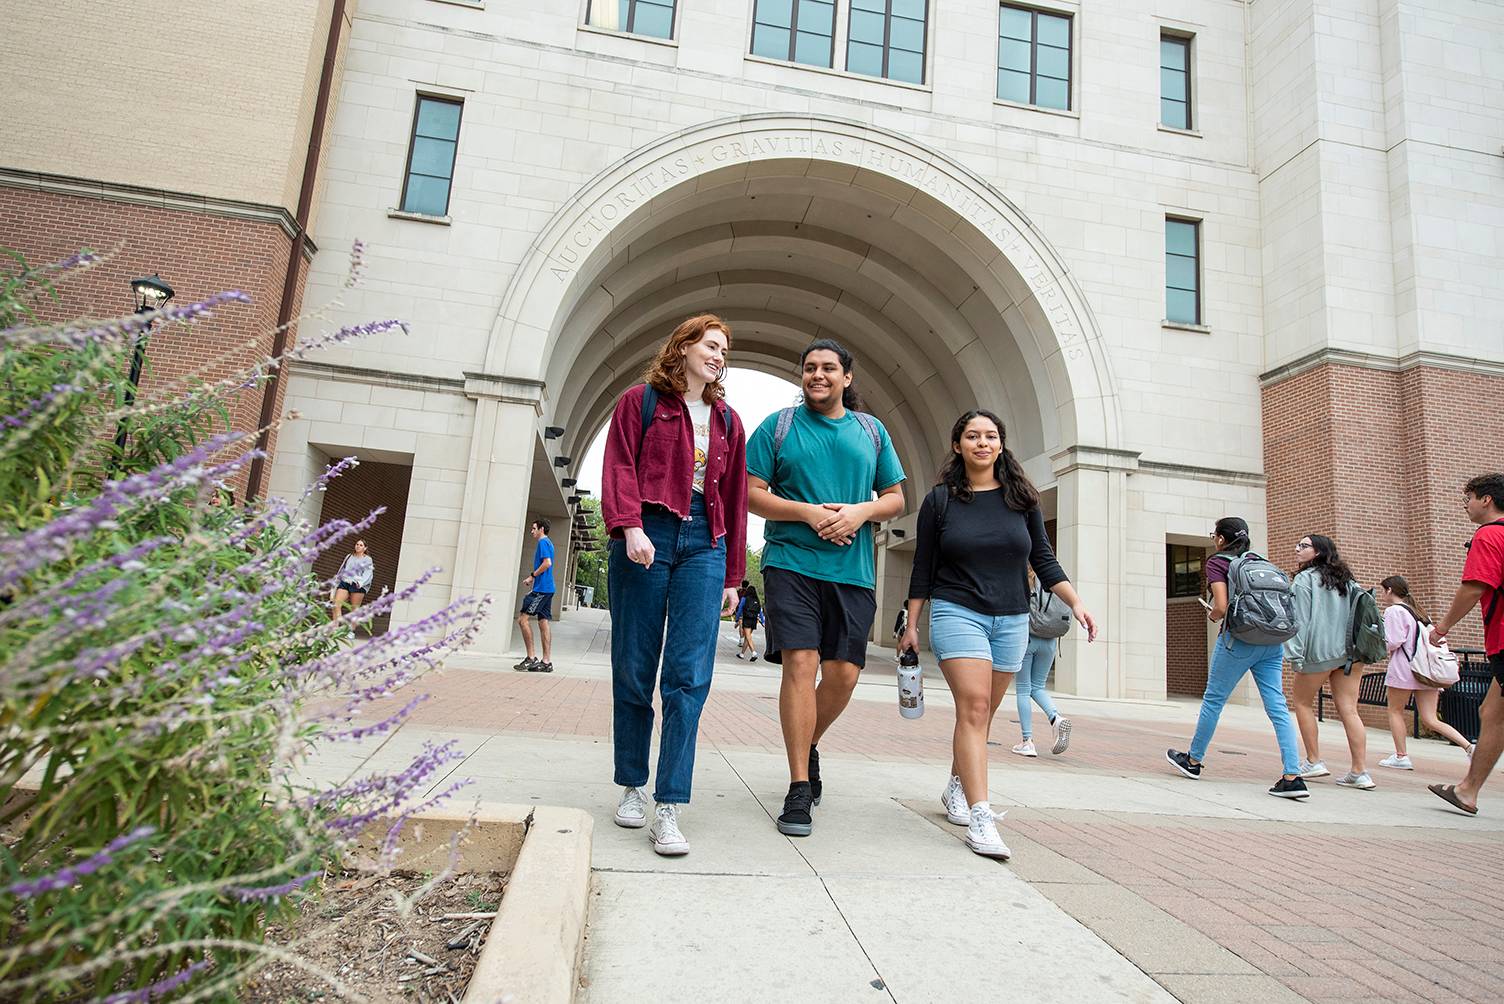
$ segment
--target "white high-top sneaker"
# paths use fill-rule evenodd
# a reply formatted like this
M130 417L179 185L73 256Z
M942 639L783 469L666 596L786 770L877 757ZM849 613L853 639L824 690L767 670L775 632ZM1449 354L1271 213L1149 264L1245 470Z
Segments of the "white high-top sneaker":
M646 796L640 787L628 787L624 789L614 816L614 821L617 825L627 828L642 828L646 823Z
M980 802L970 807L968 827L964 840L969 848L979 855L1006 860L1011 856L1011 852L998 833L996 822L1001 816L997 815L988 804Z
M676 806L672 804L656 804L655 817L649 835L656 853L666 856L679 856L689 853L689 843L679 829Z
M958 776L952 776L942 796L942 804L945 808L947 821L955 825L969 825L971 817L961 781Z

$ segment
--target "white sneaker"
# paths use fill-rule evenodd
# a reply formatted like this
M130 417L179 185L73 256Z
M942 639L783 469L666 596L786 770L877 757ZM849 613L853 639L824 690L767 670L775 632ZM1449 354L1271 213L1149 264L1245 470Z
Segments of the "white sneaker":
M649 834L655 852L664 856L680 856L689 853L689 843L680 830L678 825L676 805L663 803L656 804L655 819Z
M1323 761L1302 761L1299 765L1297 775L1303 779L1309 779L1329 776L1330 772Z
M1398 753L1394 753L1380 761L1379 765L1382 767L1405 770L1413 770L1414 768L1411 759L1408 755L1402 755Z
M995 814L987 803L979 803L969 808L968 828L964 838L966 845L979 855L1006 860L1011 856L1011 852L998 833L996 822L1002 816Z
M735 654L735 658L739 660L744 660L745 655L743 650L738 650Z
M614 821L617 825L627 828L642 828L646 822L646 795L639 787L626 787L623 792L614 816Z
M1053 755L1063 754L1069 746L1072 727L1071 721L1063 716L1058 715L1052 725L1054 733L1054 743L1051 749Z
M1366 771L1361 774L1350 772L1334 782L1340 786L1355 788L1363 790L1371 790L1377 786Z
M1026 757L1037 757L1037 753L1031 740L1026 740L1011 748L1011 752Z
M967 803L961 781L958 776L952 776L942 796L942 804L946 810L947 821L956 825L969 825L971 819L969 807Z

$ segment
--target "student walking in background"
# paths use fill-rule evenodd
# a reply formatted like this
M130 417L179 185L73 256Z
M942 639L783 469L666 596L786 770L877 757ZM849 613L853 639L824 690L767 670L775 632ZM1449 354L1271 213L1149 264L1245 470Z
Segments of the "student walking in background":
M367 553L367 545L363 539L357 539L352 552L344 558L335 577L336 585L331 594L334 621L340 621L345 602L350 603L352 612L360 608L373 580L374 568L373 558Z
M754 634L762 608L757 588L745 579L741 591L741 599L734 617L740 639L740 647L735 657L756 663L758 656L755 647Z
M1480 710L1480 733L1465 777L1455 785L1429 785L1429 790L1463 812L1474 816L1478 812L1477 797L1504 750L1504 473L1491 473L1472 478L1464 487L1464 509L1469 519L1479 527L1470 540L1461 583L1446 614L1433 628L1431 638L1438 645L1476 604L1481 613L1484 627L1484 644L1495 685L1490 685Z
M1037 756L1032 737L1032 707L1036 703L1047 717L1053 733L1053 739L1050 751L1054 756L1064 753L1069 746L1072 729L1071 721L1058 713L1047 689L1048 676L1056 657L1059 640L1070 629L1072 613L1065 601L1039 583L1033 566L1028 569L1028 580L1030 591L1029 614L1029 638L1016 688L1021 741L1011 749L1013 753L1027 757Z
M1011 853L999 834L989 800L986 743L992 717L1024 663L1029 641L1030 611L1029 569L1095 639L1096 626L1056 559L1046 533L1037 491L1006 443L1003 422L990 411L976 410L962 414L952 429L950 455L940 473L940 483L926 496L918 514L906 629L898 643L898 653L919 650L917 623L927 600L930 606L930 643L954 700L953 759L948 783L941 797L949 822L968 827L964 840L976 854L1006 859Z
M721 614L734 609L745 568L746 509L745 434L738 415L725 403L723 381L731 338L730 328L717 316L703 313L682 322L662 345L641 384L626 391L616 405L607 435L601 507L610 540L608 562L613 704L614 782L623 789L614 818L617 825L636 829L648 822L645 794L654 721L653 692L657 683L663 709L650 841L660 855L686 855L690 846L680 827L679 807L690 802L699 720L710 689Z
M1341 786L1365 790L1376 787L1366 768L1367 730L1357 710L1361 673L1355 673L1350 651L1352 592L1360 588L1331 538L1315 533L1301 537L1295 548L1300 565L1292 584L1299 627L1298 633L1285 644L1285 655L1295 671L1294 692L1295 712L1306 755L1298 770L1305 780L1330 774L1320 754L1318 726L1314 704L1321 687L1328 684L1345 731L1351 759L1350 771L1335 782Z
M1391 575L1380 582L1378 598L1385 607L1383 619L1386 645L1390 653L1386 672L1387 710L1395 752L1379 762L1382 767L1407 770L1414 768L1407 751L1407 733L1404 711L1412 697L1422 726L1472 754L1472 743L1438 717L1440 689L1420 682L1413 672L1412 661L1431 622L1422 612L1412 596L1407 580L1400 575Z
M1205 574L1212 596L1207 619L1221 625L1195 732L1188 751L1167 750L1166 759L1187 778L1200 779L1206 754L1227 699L1245 674L1252 672L1266 713L1273 725L1282 760L1283 774L1269 790L1269 794L1288 799L1306 799L1310 793L1300 775L1296 732L1282 688L1282 641L1294 634L1293 600L1288 582L1274 565L1252 551L1247 522L1238 517L1222 517L1210 534L1217 553L1205 560ZM1244 616L1251 571L1270 586L1267 604L1260 604L1266 615ZM1229 623L1229 612L1237 609L1239 626ZM1249 637L1280 640L1246 640L1240 633Z
M529 532L535 541L533 570L522 582L525 592L517 619L526 652L524 659L513 667L518 671L527 672L552 672L551 640L552 603L556 592L553 573L554 546L549 536L550 524L547 519L537 519L530 524ZM537 620L542 650L542 659L536 658L531 623Z

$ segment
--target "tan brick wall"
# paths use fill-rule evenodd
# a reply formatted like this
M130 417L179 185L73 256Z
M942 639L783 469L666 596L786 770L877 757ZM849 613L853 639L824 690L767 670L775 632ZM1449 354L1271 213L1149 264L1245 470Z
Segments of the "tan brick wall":
M412 472L409 465L362 461L359 466L335 479L324 494L319 523L323 525L335 519L344 519L353 523L365 519L374 508L385 506L386 510L372 527L362 534L373 562L373 580L366 600L375 600L385 590L395 589ZM315 574L321 577L332 577L347 554L353 550L354 537L321 557L314 564ZM385 633L391 618L388 613L373 621L373 633Z
M225 290L240 290L251 296L250 304L219 307L214 317L198 323L157 328L149 338L140 401L183 387L191 373L208 382L239 372L270 352L291 242L278 225L88 198L0 187L0 246L17 250L34 264L60 260L86 247L111 253L107 261L63 283L58 303L45 306L43 316L52 319L82 316L109 317L130 312L132 304L129 279L158 272L175 290L177 303L187 304ZM260 411L261 389L232 392L232 423L236 429L254 430ZM236 496L243 495L243 477Z
M1166 601L1166 690L1173 695L1200 697L1204 693L1208 674L1207 618L1204 608L1193 599L1173 599Z
M51 3L8 3L0 38L0 120L6 124L0 147L0 166L292 208L296 205L333 1L251 0L246 3L185 6L156 0L142 2L59 0Z

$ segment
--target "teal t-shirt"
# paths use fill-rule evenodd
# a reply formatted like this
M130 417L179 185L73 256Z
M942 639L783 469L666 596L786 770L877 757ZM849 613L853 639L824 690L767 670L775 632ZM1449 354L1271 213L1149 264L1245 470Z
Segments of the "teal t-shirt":
M789 500L817 504L830 502L849 504L870 501L873 493L903 481L905 474L885 428L877 422L882 449L876 451L871 438L851 412L833 421L804 406L797 406L791 428L774 458L774 441L779 412L769 415L749 438L746 452L748 473L767 482L774 495ZM778 567L818 579L870 588L876 586L872 524L863 526L851 544L843 546L824 541L804 522L767 521L762 567Z

